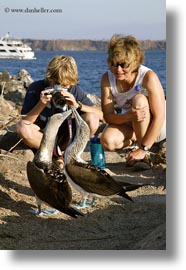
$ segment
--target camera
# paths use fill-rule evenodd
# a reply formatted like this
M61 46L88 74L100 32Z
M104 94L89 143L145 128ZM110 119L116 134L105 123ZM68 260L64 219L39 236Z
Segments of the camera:
M61 91L57 90L53 90L52 95L52 100L55 107L59 107L61 108L65 106L66 105L66 101L64 96L61 95Z
M62 95L61 94L62 91L67 91L68 89L56 84L57 85L55 85L51 88L47 88L48 92L47 91L46 95L51 94L52 96L52 101L55 108L59 108L63 110L66 110L67 106L66 101L64 96Z
M53 96L53 92L58 91L63 91L64 90L62 86L61 88L61 85L56 84L52 87L48 87L44 89L48 91L44 94L47 95L48 95L52 94Z

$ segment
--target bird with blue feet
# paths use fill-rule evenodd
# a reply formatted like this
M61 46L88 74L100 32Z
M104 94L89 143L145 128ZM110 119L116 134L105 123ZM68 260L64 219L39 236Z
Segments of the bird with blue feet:
M124 182L122 186L115 181L111 175L104 170L83 160L81 156L89 140L90 136L90 131L88 126L85 121L81 117L76 109L72 107L72 111L75 118L76 126L76 132L73 141L69 145L65 151L64 156L65 170L67 177L67 179L76 190L81 193L82 197L82 202L76 207L79 209L93 205L97 197L102 197L116 195L121 196L126 199L132 201L131 197L126 193L139 188L143 186L143 184L132 184ZM92 198L90 202L87 202L87 197Z
M83 216L83 213L75 208L71 205L72 197L72 191L65 174L63 170L53 163L52 158L56 137L59 128L65 119L67 119L73 111L69 110L62 113L58 113L51 116L44 131L43 137L39 148L34 157L33 161L29 161L27 164L27 175L29 183L37 198L38 209L35 214L42 214L40 213L48 214L45 210L42 213L41 206L41 202L44 202L55 209L47 212L49 213L53 213L57 210L65 214L74 218L77 218L78 215Z

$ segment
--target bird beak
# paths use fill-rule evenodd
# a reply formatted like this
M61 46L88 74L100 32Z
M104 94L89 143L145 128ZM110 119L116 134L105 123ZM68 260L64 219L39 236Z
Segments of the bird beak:
M65 119L72 114L72 109L69 109L69 110L62 113L63 119Z
M76 119L76 120L78 123L79 124L82 119L77 111L74 107L70 107L72 108L72 112L74 116Z

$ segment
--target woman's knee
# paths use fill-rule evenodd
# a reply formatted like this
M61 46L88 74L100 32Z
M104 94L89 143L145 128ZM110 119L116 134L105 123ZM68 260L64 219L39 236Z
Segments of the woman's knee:
M122 141L117 139L119 138L117 137L113 135L113 136L107 132L105 132L107 131L103 132L100 138L100 141L104 149L110 151L115 151L115 150L120 148L120 143L121 145Z
M104 149L108 151L114 151L115 149L115 145L113 141L107 138L101 136L100 139L100 141Z
M148 106L149 108L149 105L148 100L146 96L142 94L138 94L134 97L133 97L132 102L132 106L134 109L138 109Z

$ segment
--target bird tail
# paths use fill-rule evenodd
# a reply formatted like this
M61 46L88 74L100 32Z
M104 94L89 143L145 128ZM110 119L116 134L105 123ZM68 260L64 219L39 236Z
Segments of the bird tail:
M133 203L133 201L129 195L127 194L126 193L123 189L117 194L123 197L128 200L132 201Z
M125 193L127 192L135 190L141 187L147 185L145 184L135 184L123 183L123 185L121 191L117 194L123 197L128 200L132 201L133 203L133 200Z

